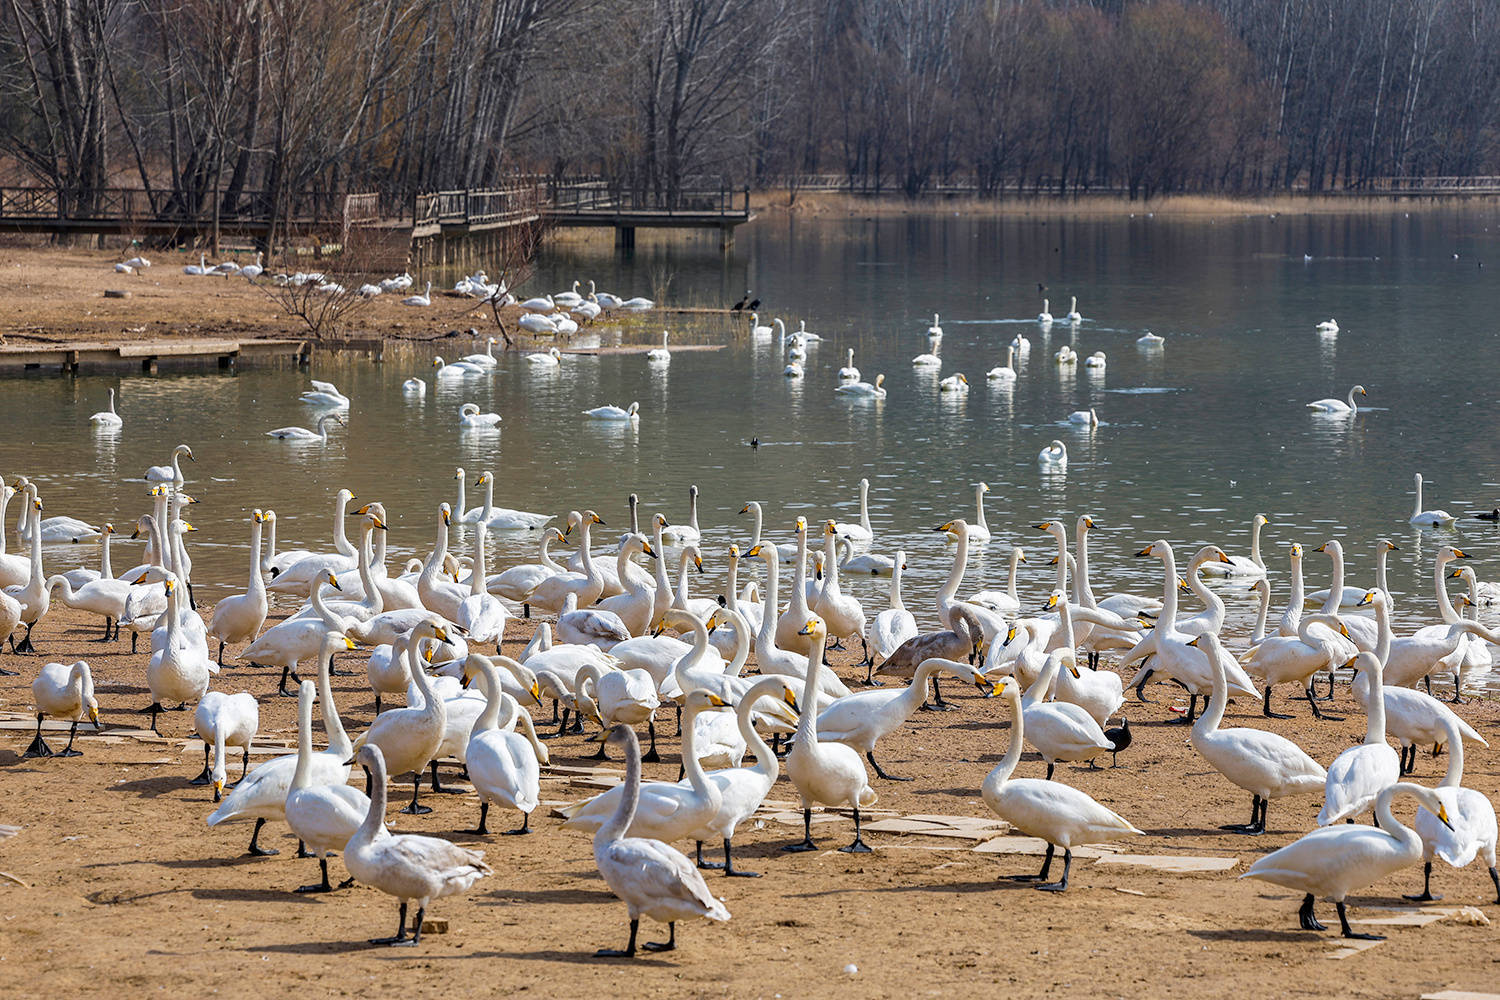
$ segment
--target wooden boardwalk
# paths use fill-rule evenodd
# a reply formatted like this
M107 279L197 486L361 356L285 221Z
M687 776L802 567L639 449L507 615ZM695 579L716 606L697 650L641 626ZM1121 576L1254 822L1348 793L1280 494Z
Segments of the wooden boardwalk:
M168 341L76 342L0 346L0 374L14 374L27 371L73 374L86 370L109 370L132 369L153 372L164 366L190 368L207 367L229 369L245 364L286 363L306 364L314 347L311 341L292 339L210 339L194 338Z

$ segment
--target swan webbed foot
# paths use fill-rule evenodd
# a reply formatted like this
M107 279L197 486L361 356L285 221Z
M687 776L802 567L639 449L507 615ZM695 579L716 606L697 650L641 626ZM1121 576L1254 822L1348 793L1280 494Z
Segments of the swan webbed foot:
M1385 936L1363 933L1355 933L1351 930L1346 913L1346 904L1342 901L1338 901L1336 906L1341 926L1341 933L1344 938L1358 940L1378 941L1385 940Z
M879 778L886 780L899 781L911 781L915 778L892 775L885 771L873 756L873 751L867 751L866 757Z
M203 769L195 778L191 779L188 783L193 786L197 786L209 784L212 780L211 770L209 764L209 747L205 742L204 753L205 762Z
M636 953L636 946L639 924L639 919L631 919L630 924L630 937L626 949L600 949L595 952L595 957L604 958L633 958Z
M1071 864L1071 848L1065 848L1064 861L1064 871L1062 877L1058 882L1039 884L1033 887L1039 891L1056 892L1065 892L1068 886Z
M490 833L487 827L487 817L489 806L489 802L481 800L481 811L479 821L475 829L469 830L461 830L456 832L478 835L486 835Z
M263 817L257 819L253 829L252 836L247 852L247 856L265 857L278 855L280 850L261 848L258 844L258 837L266 821Z
M856 836L856 839L850 844L838 849L841 853L871 853L874 851L860 837Z
M316 856L307 850L304 841L299 838L297 852L295 856L300 859L312 858Z
M1299 925L1303 930L1322 931L1327 927L1318 921L1314 913L1314 897L1310 892L1305 897L1299 909Z
M725 867L724 863L711 862L704 859L702 854L703 846L703 841L695 841L695 864L697 868L707 870L718 870Z
M328 876L327 857L320 857L319 861L322 878L320 883L300 886L293 891L300 894L322 893L333 892L333 887Z
M649 952L661 952L672 951L676 949L675 938L675 922L669 922L669 939L665 942L648 942L643 945L643 949Z
M406 806L399 810L400 813L408 815L424 815L429 814L433 811L431 807L419 805L419 796L421 780L421 770L413 772L413 794L411 802Z
M818 849L817 845L809 837L800 842L790 845L786 845L781 848L782 852L793 853L797 853L813 851Z
M724 839L724 854L725 860L722 866L714 867L722 867L725 877L757 878L761 877L761 873L734 868L732 858L732 845L730 837Z
M1271 702L1272 686L1268 683L1265 688L1263 694L1263 704L1262 713L1263 717L1277 719L1289 719L1294 717L1290 714L1273 712L1270 706ZM1309 701L1311 704L1311 698L1309 695Z
M1424 888L1420 894L1407 894L1402 897L1410 901L1423 902L1441 900L1443 896L1431 894L1430 883L1433 863L1429 860L1424 863Z

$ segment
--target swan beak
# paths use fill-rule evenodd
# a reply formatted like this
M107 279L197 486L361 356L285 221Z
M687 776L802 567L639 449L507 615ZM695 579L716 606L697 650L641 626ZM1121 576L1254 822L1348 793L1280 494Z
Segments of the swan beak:
M1350 638L1350 634L1349 634L1345 625L1341 621L1339 625L1339 630L1342 635L1346 638Z
M1365 594L1357 604L1360 607L1372 604L1376 593L1372 591Z
M953 522L949 521L940 526L933 529L934 531L941 532L948 532L953 531Z
M139 537L141 533L140 528L137 526L129 537L133 540Z
M1327 551L1327 543L1324 543L1312 551L1321 553Z
M653 637L660 636L666 627L665 615L656 621L651 627L651 633Z
M694 564L699 573L705 572L701 557L694 555Z
M345 635L344 639L345 645L347 650L354 650L356 646L355 642L351 639Z
M190 523L186 522L183 522L184 530L190 532L194 532L198 530L197 528Z
M709 704L716 707L729 707L730 704L716 694L709 694Z
M1055 610L1059 603L1056 593L1050 597L1042 610L1048 611Z
M139 585L146 582L149 572L143 572L139 577L132 581L132 585Z
M446 628L441 626L436 626L434 630L434 637L443 642L449 642L449 634Z
M1400 549L1399 545L1388 541L1386 544L1387 549L1391 551L1399 551Z
M1352 669L1354 668L1358 659L1357 655L1348 659L1343 665L1345 668Z
M763 546L759 544L757 544L750 549L746 554L747 558L757 557L761 555Z
M164 588L166 592L170 594L174 590L175 586L174 581L170 580L166 580L164 583Z
M98 708L94 706L90 706L88 713L89 719L96 729L100 727Z
M342 590L334 574L329 572L327 583L336 590Z
M422 654L423 658L429 663L433 662L434 649L430 646L424 650Z
M1232 564L1232 560L1223 552L1221 550L1218 554L1219 563Z
M820 624L819 619L810 619L799 631L798 635L809 636L815 634Z
M705 624L705 626L709 631L713 631L720 623L717 613L713 613L709 618Z
M1471 556L1461 550L1455 548L1453 551L1455 558L1464 559L1472 558Z
M750 512L750 508L747 503L739 512L741 516Z
M538 706L542 705L541 691L537 682L533 682L529 689L529 692Z
M1201 648L1201 641L1204 635L1200 634L1187 644L1194 647Z
M373 528L379 530L388 530L387 525L377 517L373 518L372 525Z
M221 800L224 784L221 779L214 779L213 784L213 801L217 803Z
M1153 555L1153 546L1148 546L1135 554L1136 557L1145 557Z
M371 504L366 504L353 512L357 516L369 514L371 510Z
M590 515L591 523L599 525L605 525L606 523L596 514L591 513Z
M1437 815L1440 820L1451 830L1453 829L1444 805L1440 803Z
M1006 638L1002 644L1002 646L1008 646L1014 639L1017 633L1017 628L1013 625L1008 628Z
M1077 680L1081 676L1076 664L1070 664L1068 669L1073 677Z
M442 518L444 526L450 526L451 522L451 516L449 512L445 510L443 513Z
M783 701L795 712L800 712L794 692L790 688L783 686Z

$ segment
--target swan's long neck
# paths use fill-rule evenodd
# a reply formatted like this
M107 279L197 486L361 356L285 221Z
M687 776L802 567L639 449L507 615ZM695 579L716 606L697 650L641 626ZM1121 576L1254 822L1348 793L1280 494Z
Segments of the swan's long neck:
M1225 668L1220 658L1220 647L1214 633L1206 632L1200 653L1207 658L1212 680L1212 692L1207 706L1193 727L1194 738L1201 738L1216 731L1222 722L1228 699L1228 684Z
M703 768L697 752L695 719L704 709L694 710L690 709L684 713L682 741L682 765L686 779L697 795L706 796L717 794L717 790L713 788Z
M1421 474L1416 474L1414 479L1415 489L1415 494L1413 515L1413 519L1422 512L1423 498L1423 480ZM1353 393L1350 397L1352 403Z
M6 540L5 521L7 514L7 510L12 490L3 484L3 476L0 476L0 555L6 554Z
M659 603L655 606L659 609L663 609L671 603L673 594L666 564L665 551L662 539L662 528L661 521L656 520L653 527L654 547L658 554L654 569L656 598Z
M838 576L837 536L832 533L826 533L824 551L824 570L825 574L823 586L821 591L826 600L827 595L840 595L840 588Z
M761 544L763 516L761 506L758 502L751 502L750 506L753 522L753 535L750 544L751 548Z
M987 530L988 526L986 521L983 501L984 491L982 488L976 488L976 525Z
M1169 545L1162 545L1161 559L1163 563L1165 578L1164 582L1163 605L1157 624L1158 629L1166 628L1169 632L1175 628L1178 608L1177 591L1177 576L1174 553Z
M420 654L420 637L412 643L411 652L410 675L423 700L423 710L428 716L436 715L440 717L445 713L441 700L434 697ZM429 630L424 635L432 635ZM417 629L411 634L416 635Z
M984 788L993 795L998 792L1012 774L1019 763L1022 755L1024 739L1024 708L1017 688L1008 684L1005 695L1009 704L1012 718L1009 743L1002 759L991 771L984 781Z
M373 523L367 520L362 527L358 554L357 567L364 593L364 603L373 610L373 614L379 614L383 609L383 598L379 589L375 584L372 569L373 533L375 529ZM480 580L484 579L481 573Z
M802 714L799 720L796 741L809 748L815 747L818 741L817 716L819 709L818 693L820 664L823 651L823 632L818 628L810 641L807 668L800 703Z
M1352 387L1347 398L1350 411L1357 411L1357 405L1355 399L1355 392Z
M293 791L310 786L310 774L312 754L312 692L304 690L298 704L298 745L295 771L290 787Z
M1056 530L1048 533L1053 534L1058 546L1058 550L1055 589L1067 594L1067 586L1068 576L1067 572L1068 552L1066 535L1060 524L1054 523Z
M1462 734L1457 724L1451 718L1443 718L1443 724L1448 737L1447 747L1449 759L1446 771L1438 787L1456 788L1460 786L1464 768L1464 754ZM1382 712L1383 718L1383 698L1381 698Z
M623 838L635 816L639 800L641 777L640 747L633 731L624 726L626 747L625 760L626 767L622 795L614 813L599 829L595 835L595 844L606 844ZM689 767L692 758L684 748L683 763L685 772ZM689 731L687 720L684 720L684 742Z
M748 748L755 756L756 762L752 769L770 784L774 784L779 776L779 762L753 724L753 713L756 705L761 698L782 690L783 682L776 677L764 679L751 686L746 692L736 710L738 729Z
M1256 624L1251 639L1251 645L1257 644L1265 638L1267 627L1270 602L1270 593L1269 586L1259 588L1259 607Z
M860 521L861 525L867 534L871 536L873 535L871 524L869 517L868 502L868 480L862 479L860 487Z
M723 613L729 618L734 630L735 644L731 659L724 668L724 675L729 676L740 676L748 659L751 646L748 623L744 616L732 608L726 608Z
M1252 548L1251 559L1262 571L1266 568L1262 557L1260 545L1261 531L1263 524L1260 518L1256 518L1252 524L1252 535L1251 540Z
M356 557L357 553L348 539L344 524L349 498L348 493L341 490L336 501L335 508L334 542L337 552L347 557Z
M1018 568L1021 561L1021 553L1019 549L1013 547L1011 551L1009 566L1007 587L1008 595L1015 603L1019 604L1017 588Z
M329 629L336 631L343 631L344 621L329 608L322 594L322 589L327 584L321 579L314 584L310 594L310 599L314 609Z
M903 553L898 552L895 559L889 591L889 609L897 611L906 611L902 593Z
M252 522L251 531L251 559L247 591L250 596L255 597L265 595L265 585L261 570L262 562L262 539L264 523L263 519L257 519ZM109 552L106 546L106 559ZM272 530L274 533L274 522L272 522Z
M938 595L940 612L943 607L955 600L966 571L968 555L968 533L966 528L957 532L954 560L947 578Z
M778 618L779 598L779 555L774 546L764 546L761 553L767 565L767 591L760 628L756 638L757 650L775 650L775 632Z
M455 510L461 518L467 512L466 501L466 476L461 472L456 477L458 485L457 488L457 500Z
M477 596L486 592L487 571L486 554L486 547L487 532L485 524L481 521L476 535L474 563L471 569L471 596ZM626 579L622 574L621 580Z
M435 578L441 570L447 555L449 530L447 518L440 515L438 521L434 548L423 567L422 575L430 580Z
M482 519L487 522L492 518L494 509L493 502L494 478L493 473L485 476L485 500Z
M1092 591L1089 575L1088 550L1087 535L1089 528L1087 523L1080 521L1076 529L1076 547L1077 553L1075 573L1076 604L1092 609L1097 608L1097 602Z
M678 658L673 667L674 680L685 696L700 685L694 683L686 672L701 663L706 658L709 646L709 637L705 623L695 615L688 614L693 634L691 649Z
M1393 636L1390 623L1388 606L1384 600L1376 600L1374 604L1375 615L1377 626L1377 642L1374 654L1383 666L1388 663Z
M794 584L789 602L789 611L797 618L805 621L809 615L806 594L807 562L807 533L805 527L800 527L797 533L798 551Z
M1386 738L1386 714L1383 693L1383 667L1378 661L1369 671L1369 693L1367 697L1367 728L1364 742L1368 745L1384 745Z
M630 557L636 548L628 541L626 544L621 546L616 557L616 568L617 576L622 586L633 595L639 595L649 592L649 588L629 574ZM546 538L543 542L545 551Z
M1291 558L1291 590L1287 608L1282 617L1278 632L1286 637L1297 633L1302 615L1305 596L1301 557L1294 554Z
M1444 623L1451 625L1459 621L1461 617L1454 608L1445 586L1445 570L1452 558L1445 555L1438 557L1434 563L1434 583L1438 606Z
M1215 631L1222 626L1226 612L1226 607L1218 595L1204 585L1200 573L1202 562L1195 558L1190 565L1187 579L1189 587L1197 598L1206 606L1209 620Z
M679 557L678 578L674 598L674 605L684 610L688 609L689 591L689 582L688 577L691 560L691 553L690 549L684 549Z
M331 651L320 651L316 684L326 736L328 741L328 752L341 756L341 760L347 760L353 751L352 744L343 726L336 707L331 682Z
M1030 707L1044 701L1056 678L1062 663L1063 650L1059 649L1049 654L1046 659L1042 668L1033 684L1028 688L1022 700L1024 706Z
M267 554L265 560L260 563L261 572L265 572L267 564L274 561L276 554L276 523L274 518L267 518L270 526L267 536Z
M384 818L387 806L387 770L383 756L379 756L369 765L371 790L369 797L369 808L363 821L350 842L372 843L388 835L384 825Z
M112 532L104 532L101 546L101 566L100 573L103 580L114 580L111 558L111 548ZM3 517L0 517L0 523L3 523Z
M549 551L549 547L554 537L552 530L544 531L540 544L539 555L540 563L555 573L567 572L565 568L552 559ZM622 583L626 578L622 575Z
M1344 586L1344 561L1341 545L1335 542L1328 545L1327 549L1332 561L1332 577L1328 597L1322 610L1324 614L1335 614L1341 605Z
M1390 550L1389 545L1381 544L1377 553L1376 578L1376 586L1382 591L1389 594L1387 583L1387 561Z
M1381 831L1402 844L1410 854L1420 853L1421 841L1417 833L1397 820L1391 810L1392 799L1398 794L1411 794L1408 790L1414 786L1404 783L1387 786L1378 796L1375 805L1376 825Z
M689 524L695 531L699 529L698 516L698 507L697 492L690 492L690 513Z

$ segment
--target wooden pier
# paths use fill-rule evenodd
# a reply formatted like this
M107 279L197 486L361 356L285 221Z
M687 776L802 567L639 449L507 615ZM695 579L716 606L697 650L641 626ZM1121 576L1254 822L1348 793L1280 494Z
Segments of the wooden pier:
M0 346L0 374L15 374L29 371L46 373L75 374L85 371L137 370L154 373L163 367L188 369L203 368L232 369L244 364L308 363L312 350L312 341L291 339L267 339L223 340L195 338L169 341L79 342Z

